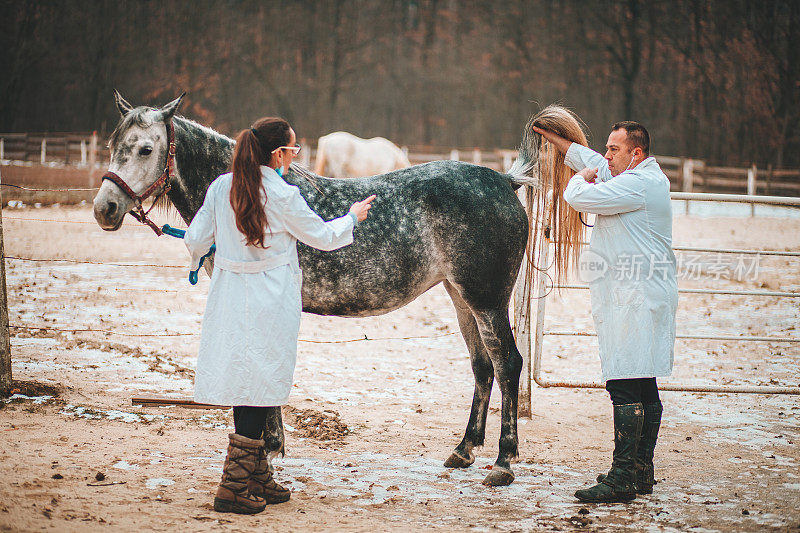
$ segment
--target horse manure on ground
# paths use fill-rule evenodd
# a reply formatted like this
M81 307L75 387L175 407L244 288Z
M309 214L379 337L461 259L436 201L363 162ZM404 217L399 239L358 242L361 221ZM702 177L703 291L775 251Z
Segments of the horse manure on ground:
M319 411L314 409L298 409L291 406L284 406L282 411L284 416L288 423L296 429L295 435L304 438L311 438L322 441L341 441L350 431L346 424L340 420L339 412L327 409L323 411Z

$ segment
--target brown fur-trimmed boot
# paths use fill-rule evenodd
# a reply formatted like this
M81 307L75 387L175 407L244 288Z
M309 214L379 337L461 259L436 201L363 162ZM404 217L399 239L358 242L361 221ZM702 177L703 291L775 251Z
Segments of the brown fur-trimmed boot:
M223 468L223 475L214 500L214 510L218 512L231 512L239 514L255 514L264 510L266 506L265 500L252 494L247 486L256 468L260 448L263 449L264 441L251 439L235 434L230 434L227 455Z
M261 497L269 504L283 503L289 500L291 495L291 491L277 483L274 479L273 472L270 462L263 445L258 450L257 460L253 474L247 484L251 494Z

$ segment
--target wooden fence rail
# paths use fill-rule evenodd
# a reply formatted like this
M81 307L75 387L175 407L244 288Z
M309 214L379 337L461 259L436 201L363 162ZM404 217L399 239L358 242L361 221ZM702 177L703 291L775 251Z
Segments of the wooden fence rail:
M800 196L800 169L783 169L747 167L739 168L709 165L703 160L665 156L655 156L670 181L672 191L794 196ZM105 139L101 139L96 132L88 133L0 133L0 158L5 166L12 161L53 167L64 166L87 169L81 186L96 186L97 169L107 165L108 153L105 147ZM413 165L438 160L459 160L489 167L503 172L511 167L517 151L505 149L483 150L476 148L433 149L429 147L402 147ZM310 143L300 140L305 149L301 153L301 162L312 168L316 152Z

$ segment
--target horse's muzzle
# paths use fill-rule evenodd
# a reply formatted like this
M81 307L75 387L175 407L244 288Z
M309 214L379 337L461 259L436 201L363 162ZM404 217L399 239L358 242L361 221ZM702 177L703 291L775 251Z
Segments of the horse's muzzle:
M95 198L93 204L93 214L98 224L103 230L110 231L114 231L120 228L127 210L128 199L117 199L115 194L110 194L102 189Z

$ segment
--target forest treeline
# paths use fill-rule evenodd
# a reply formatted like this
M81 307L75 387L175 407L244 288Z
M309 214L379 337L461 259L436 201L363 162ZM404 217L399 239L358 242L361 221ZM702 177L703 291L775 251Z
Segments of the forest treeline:
M163 104L187 90L183 114L230 135L264 114L289 118L300 136L312 139L334 130L345 130L364 137L381 135L408 146L507 148L516 146L528 116L547 103L559 102L575 110L590 128L592 146L602 147L611 123L624 119L638 120L650 128L655 153L700 158L719 163L800 166L800 1L684 0L655 1L633 0L282 0L119 1L115 0L3 0L0 6L0 131L110 131L118 119L111 90L117 87L132 104Z

